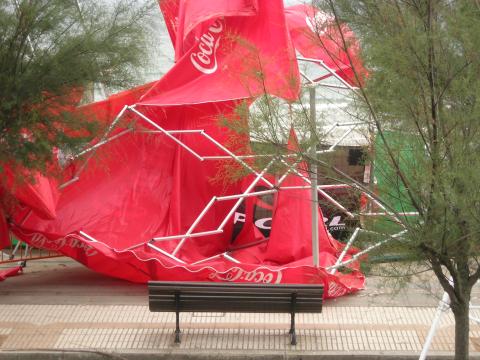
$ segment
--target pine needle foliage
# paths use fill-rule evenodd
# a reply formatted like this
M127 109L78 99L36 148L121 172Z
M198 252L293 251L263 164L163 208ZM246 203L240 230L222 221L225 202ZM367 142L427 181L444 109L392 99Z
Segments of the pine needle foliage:
M84 94L96 84L100 83L108 89L124 88L135 83L135 68L141 67L145 58L145 36L149 12L154 3L130 0L122 0L111 2L88 0L0 0L0 170L6 165L46 172L54 148L75 149L93 137L98 129L94 122L84 118L72 111Z

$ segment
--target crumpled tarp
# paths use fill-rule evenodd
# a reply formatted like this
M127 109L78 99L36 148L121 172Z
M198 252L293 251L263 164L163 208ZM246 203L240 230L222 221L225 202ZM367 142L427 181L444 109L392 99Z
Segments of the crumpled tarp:
M128 109L124 120L109 133L118 137L70 163L64 170L64 186L60 188L54 219L47 219L34 212L26 216L29 209L22 206L9 215L9 227L17 237L33 246L58 251L101 273L137 282L145 282L152 279L184 281L223 281L277 283L324 283L326 297L336 297L362 288L365 280L356 262L351 264L347 273L330 274L324 267L334 265L344 247L327 232L323 221L319 223L321 267L312 267L311 225L311 198L309 189L281 190L270 197L267 206L264 197L248 197L236 211L231 211L237 199L215 203L198 224L194 232L214 231L227 216L227 221L222 233L186 239L178 252L174 251L181 240L150 241L156 237L185 234L213 197L241 194L257 175L251 174L237 181L224 182L226 174L237 166L233 160L201 161L150 123ZM108 125L125 105L135 105L135 109L165 130L201 130L234 152L248 151L248 139L222 126L222 120L247 121L235 111L242 101L248 102L265 92L291 100L298 96L300 82L294 52L281 0L243 1L250 8L236 16L234 10L221 17L202 14L201 21L183 35L192 45L182 44L177 64L159 81L118 94L102 102L77 109ZM225 156L226 152L198 133L176 133L175 138L202 156ZM291 173L281 186L306 185L302 178ZM254 213L263 206L271 218L258 223ZM267 182L260 180L255 187L261 189L270 188ZM271 224L271 232L264 232L267 222ZM252 71L262 76L251 79ZM355 253L353 249L346 255L345 260ZM266 175L268 181L275 181L273 176ZM194 62L201 57L203 66ZM196 42L189 34L197 33ZM297 166L299 173L305 170Z

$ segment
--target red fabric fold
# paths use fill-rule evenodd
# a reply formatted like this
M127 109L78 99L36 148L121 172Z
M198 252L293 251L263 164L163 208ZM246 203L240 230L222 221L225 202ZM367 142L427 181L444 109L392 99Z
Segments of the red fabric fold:
M143 105L160 106L194 104L252 98L265 93L291 100L298 98L300 82L295 53L286 24L282 0L258 0L258 11L250 16L240 16L218 17L212 16L211 20L202 22L197 42L191 46L178 61L172 70L161 79L139 102Z
M0 207L0 250L10 246L9 226L8 225L7 220L5 216L4 212Z
M342 24L339 29L337 25L332 18L323 13L318 9L312 6L306 5L297 5L286 8L285 13L290 34L297 51L301 53L304 57L323 61L326 65L348 83L353 86L362 86L368 73L364 67L360 55L360 48L359 43L353 32L346 24ZM325 77L331 76L331 74L326 74Z
M198 39L201 35L201 25L206 22L213 19L222 17L255 16L258 10L257 0L218 0L214 1L202 0L159 0L160 8L162 12L171 38L176 50L176 59L180 58Z
M178 37L187 41L200 29L198 41L182 49L185 53L170 72L159 81L117 94L102 102L82 107L77 110L90 115L103 125L108 125L125 105L137 104L135 108L165 130L182 130L167 135L131 112L126 119L135 129L97 148L92 158L76 158L65 172L67 179L71 169L84 168L78 179L61 189L54 219L46 219L35 213L25 218L23 213L11 213L11 229L16 236L32 246L60 252L101 273L138 282L145 282L152 279L180 281L224 281L267 283L325 283L327 298L359 290L363 285L361 274L355 272L349 277L328 274L325 269L311 267L310 205L309 190L281 190L276 200L271 203L260 197L246 200L246 210L251 218L246 229L232 243L234 215L231 209L238 200L214 201L209 211L204 211L212 199L242 193L246 187L241 181L225 181L226 173L238 169L233 161L207 160L205 156L226 156L226 152L208 140L206 134L236 154L248 147L246 136L235 134L220 124L226 118L235 121L246 121L235 111L240 99L251 100L264 92L292 100L297 97L299 88L298 70L285 19L282 0L243 1L244 4L255 4L255 8L246 8L251 14L220 17L213 2L199 2L189 15L185 8L184 35ZM338 248L321 223L320 230L322 266L327 266L336 260ZM255 219L256 206L274 210L273 226L268 243L254 244L267 238ZM183 236L218 229L225 218L226 225L221 230L207 236ZM284 185L304 184L300 178L289 176ZM242 1L217 2L234 7ZM121 123L116 131L124 129L128 125ZM241 250L235 248L243 245L252 245ZM293 138L289 146L293 151L295 147ZM153 238L177 236L160 240ZM174 139L183 141L181 147ZM177 31L170 22L173 34ZM269 222L262 218L262 226ZM191 148L200 158L190 152Z
M22 272L22 268L21 266L17 266L12 268L6 269L1 269L0 272L0 281L4 281L7 277L10 277L15 276Z

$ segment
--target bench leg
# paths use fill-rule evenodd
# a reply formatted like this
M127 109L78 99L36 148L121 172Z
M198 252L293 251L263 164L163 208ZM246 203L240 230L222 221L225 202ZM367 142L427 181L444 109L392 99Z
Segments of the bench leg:
M291 298L291 325L289 333L291 334L291 345L296 345L297 343L296 339L295 326L295 321L296 301L297 295L296 293L292 293Z
M179 312L176 312L176 322L175 339L175 343L180 343L180 335L179 318Z
M295 313L291 313L291 326L289 332L289 334L293 334L294 333L295 325Z
M180 295L177 291L175 294L176 310L176 322L175 339L175 343L180 343L180 336L179 317L180 312L179 309L179 305Z
M291 345L296 345L297 343L296 339L295 324L295 314L293 311L291 314L291 325L289 333L291 336Z

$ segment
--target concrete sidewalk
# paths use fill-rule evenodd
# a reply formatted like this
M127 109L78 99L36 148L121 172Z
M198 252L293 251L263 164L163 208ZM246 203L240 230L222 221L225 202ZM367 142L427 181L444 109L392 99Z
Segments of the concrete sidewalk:
M266 359L339 359L343 358L372 359L392 358L401 359L417 359L435 313L437 300L434 296L412 285L394 297L375 285L362 292L334 301L326 301L322 314L299 314L297 320L298 346L290 346L288 333L289 315L285 314L181 313L182 344L173 344L174 313L150 313L148 309L146 285L132 284L96 274L64 258L28 264L23 275L0 282L0 359L113 358L142 359L146 358L167 359L255 358ZM429 353L443 359L452 358L454 324L451 312L444 315ZM480 326L471 323L471 353L476 358L480 358ZM479 297L477 289L473 301Z

